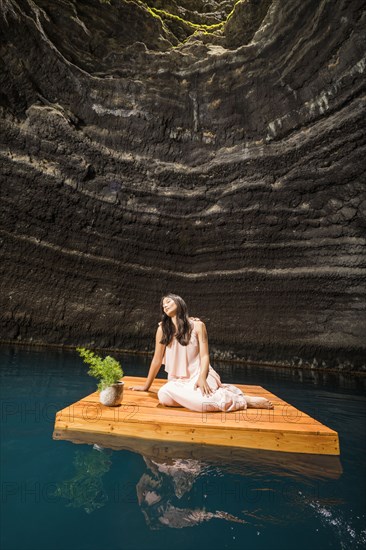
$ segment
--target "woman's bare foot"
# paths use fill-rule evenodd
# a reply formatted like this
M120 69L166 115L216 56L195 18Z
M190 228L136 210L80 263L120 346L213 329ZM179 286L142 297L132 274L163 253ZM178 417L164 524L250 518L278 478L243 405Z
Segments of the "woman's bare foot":
M271 409L275 408L274 407L273 403L264 397L252 396L245 395L245 398L247 402L247 407L250 408Z

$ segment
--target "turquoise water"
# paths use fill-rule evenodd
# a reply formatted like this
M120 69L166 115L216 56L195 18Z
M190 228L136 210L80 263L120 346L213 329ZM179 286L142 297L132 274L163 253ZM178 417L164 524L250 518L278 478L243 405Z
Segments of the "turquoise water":
M308 457L256 451L241 451L230 456L207 453L207 447L198 446L193 449L182 446L174 448L153 444L143 449L114 450L98 445L52 440L55 412L95 391L95 383L75 352L39 350L1 346L0 351L2 412L1 417L1 546L2 550L163 549L282 549L362 549L366 544L365 508L366 480L364 464L365 448L366 379L285 369L279 370L212 363L224 382L259 384L340 433L341 458ZM135 356L115 355L121 362L126 375L144 376L149 368L148 359Z

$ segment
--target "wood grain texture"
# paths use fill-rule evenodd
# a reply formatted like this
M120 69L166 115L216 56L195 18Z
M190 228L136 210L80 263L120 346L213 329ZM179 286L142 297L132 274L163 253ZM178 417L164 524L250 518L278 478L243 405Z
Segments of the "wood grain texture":
M112 435L117 438L130 437L171 442L182 442L220 446L228 446L296 453L334 455L340 455L338 436L336 432L281 400L269 392L245 385L237 385L245 393L252 389L253 394L270 396L275 405L274 411L264 410L237 411L221 413L207 411L203 409L202 413L193 412L181 407L165 407L159 404L156 393L164 381L156 380L153 384L151 392L138 392L125 388L130 384L138 384L136 377L124 377L125 385L123 401L119 407L107 407L101 404L97 393L92 394L58 412L55 420L54 439L67 438L68 431L101 435Z

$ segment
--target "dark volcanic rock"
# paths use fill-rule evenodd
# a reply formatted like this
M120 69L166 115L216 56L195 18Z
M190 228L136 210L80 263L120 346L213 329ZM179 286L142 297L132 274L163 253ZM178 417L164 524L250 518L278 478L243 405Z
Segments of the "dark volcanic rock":
M364 177L365 137L365 2L358 0L253 0L225 2L189 0L133 1L2 0L0 17L1 205L1 338L7 339L152 350L161 294L169 290L182 295L190 307L190 314L200 316L207 324L212 355L332 367L364 368L366 323L365 306L365 254L366 202Z

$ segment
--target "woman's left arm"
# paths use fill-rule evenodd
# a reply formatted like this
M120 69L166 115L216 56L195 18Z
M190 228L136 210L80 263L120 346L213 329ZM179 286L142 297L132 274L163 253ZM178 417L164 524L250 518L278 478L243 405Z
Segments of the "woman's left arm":
M197 322L197 332L199 344L200 362L200 374L194 388L200 387L203 395L209 395L213 392L207 383L207 377L209 369L209 358L208 337L206 327L203 322Z

